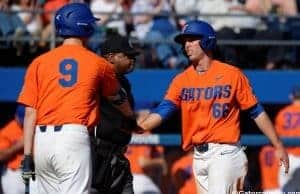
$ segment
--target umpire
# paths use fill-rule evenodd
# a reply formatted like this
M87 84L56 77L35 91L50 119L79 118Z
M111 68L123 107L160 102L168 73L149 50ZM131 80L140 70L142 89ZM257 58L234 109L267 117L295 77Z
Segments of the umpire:
M95 137L92 142L92 146L94 151L93 156L93 180L92 187L97 190L99 194L133 194L133 178L130 169L130 165L128 160L125 156L126 149L131 139L131 133L122 130L124 125L129 124L128 123L119 111L110 104L104 97L101 101L101 111L100 113L101 117L100 122L95 132ZM114 65L118 80L126 92L124 95L127 95L129 101L132 107L134 106L134 101L129 81L125 76L125 74L132 72L134 68L135 58L139 53L137 50L133 49L127 38L119 35L113 35L107 36L107 38L103 43L101 47L101 55Z

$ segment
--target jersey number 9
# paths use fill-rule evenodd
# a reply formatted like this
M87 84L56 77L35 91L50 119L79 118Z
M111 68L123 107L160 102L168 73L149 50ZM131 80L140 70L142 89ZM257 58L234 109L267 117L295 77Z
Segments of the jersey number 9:
M62 76L63 77L59 79L59 84L63 87L72 87L77 81L77 80L78 62L73 59L64 59L59 65L59 72L60 72Z

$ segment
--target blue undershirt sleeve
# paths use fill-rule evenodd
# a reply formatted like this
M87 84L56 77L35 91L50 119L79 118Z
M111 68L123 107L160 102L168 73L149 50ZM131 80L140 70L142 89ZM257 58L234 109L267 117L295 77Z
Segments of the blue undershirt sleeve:
M157 107L151 110L152 113L156 113L160 115L163 121L164 121L171 117L173 113L177 111L178 109L178 108L174 103L169 100L163 100Z
M255 119L260 113L264 112L264 109L260 103L258 103L252 107L248 109L248 113L251 119Z

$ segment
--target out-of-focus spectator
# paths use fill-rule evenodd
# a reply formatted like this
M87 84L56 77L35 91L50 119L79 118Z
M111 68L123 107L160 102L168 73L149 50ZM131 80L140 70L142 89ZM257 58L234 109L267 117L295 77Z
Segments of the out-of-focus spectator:
M30 38L31 39L29 42L29 47L32 53L36 51L37 47L37 42L39 42L34 40L38 38L39 38L42 30L42 21L40 13L36 12L39 7L39 6L35 1L27 0L18 0L11 6L11 10L14 11L24 24L26 28L20 27L16 28L15 30L14 37L16 40L14 41L14 45L17 49L17 54L19 57L22 53L23 47L27 44L23 41L18 39L26 36Z
M132 15L130 13L131 8L133 4L134 0L120 0L120 3L122 7L123 11L124 14L123 19L125 22L126 34L129 35L133 30L133 26Z
M12 120L1 129L0 130L0 161L4 164L4 168L1 174L1 183L4 194L17 194L25 192L25 187L21 177L21 172L20 168L21 162L23 156L22 154L24 144L23 141L23 137L22 124L24 116L24 108L18 110L14 120Z
M163 150L161 146L137 145L129 145L126 154L126 156L130 162L131 170L133 174L133 185L135 194L143 194L145 193L158 194L162 193L157 182L160 182L161 176L167 174L167 164L164 157ZM163 172L161 174L157 172ZM157 169L161 169L158 171Z
M293 180L294 176L293 175L296 170L300 168L300 146L287 147L290 163L290 169L287 175L282 168L278 164L279 160L276 156L274 148L270 146L266 146L262 148L260 155L261 175L262 181L262 188L266 191L282 191L283 187L289 182L300 182L300 180ZM282 108L278 113L275 118L275 125L277 133L282 137L296 137L300 135L300 121L299 123L300 115L300 86L296 85L292 90L290 98L291 98L292 103ZM291 192L295 192L297 190L287 190Z
M201 1L200 2L197 0L188 0L190 1L182 0L170 0L170 4L172 8L172 9L175 13L178 27L181 29L187 21L193 19L199 15L199 8L198 10L199 5L198 5Z
M285 0L246 0L247 10L254 14L267 14L271 12L272 12L272 10L282 15L293 16L297 15L297 5L296 1L292 0L287 1Z
M125 24L125 20L123 20L123 16L120 14L124 14L122 5L121 4L121 0L92 0L90 4L91 9L95 16L102 19L98 22L102 25L105 25L106 28L110 28L115 29L120 34L124 36L128 34L126 34Z
M36 1L26 0L18 0L11 6L11 10L17 12L18 17L19 16L26 26L26 31L31 34L29 35L37 36L39 35L42 29L42 23L40 14L37 11L37 9L39 5L34 2Z
M278 157L276 157L275 150L272 146L263 146L260 151L259 154L260 176L261 174L261 189L265 192L271 192L269 193L276 192L280 192L279 177L279 167L280 169Z
M42 5L43 11L44 14L42 15L43 23L43 29L41 34L41 38L39 44L39 46L43 48L47 45L47 41L49 38L51 34L53 27L53 26L51 23L52 20L55 12L58 9L69 2L69 0L45 0L44 4Z
M296 85L293 89L291 93L291 97L292 103L281 110L279 112L275 119L275 123L276 129L279 135L283 137L295 137L300 135L300 86ZM279 182L281 186L285 185L292 175L297 168L300 168L300 147L298 146L296 147L288 147L287 150L289 154L290 164L290 173L286 174L281 169L280 173L280 177ZM300 182L300 180L297 181Z
M69 2L69 0L45 0L42 6L43 6L43 12L44 12L42 16L43 20L43 23L46 25L50 23L51 23L52 20L54 15L54 12L61 7Z
M197 192L196 188L195 179L192 171L193 157L193 151L189 151L184 155L180 158L174 162L171 168L171 174L172 182L175 187L176 193L181 194L196 194Z
M258 33L252 38L258 40L264 39L273 40L277 40L294 39L297 35L299 30L295 31L294 20L293 18L286 18L297 15L297 5L295 0L283 1L285 0L247 0L246 3L248 11L253 14L263 15L263 18L267 28L264 30L256 32ZM264 66L266 70L281 69L291 68L296 61L296 50L292 47L286 47L271 46L267 47L259 47L253 48L251 58L257 53L263 53L258 58L264 58L263 55L265 56ZM267 52L263 51L267 49ZM296 23L299 27L299 21L298 24Z
M247 39L251 39L256 32L257 29L261 27L262 23L260 18L249 16L247 15L251 14L247 9L245 4L238 0L200 0L198 5L199 7L200 19L203 19L210 23L216 30L218 39L233 40ZM222 53L221 57L225 61L231 64L242 67L248 65L245 63L249 61L243 61L246 50L241 47L234 46L230 45L219 45L220 53ZM214 14L212 15L205 15L207 14Z
M151 54L152 59L157 58L157 62L160 63L159 67L175 69L176 68L181 68L185 67L188 63L187 58L182 54L181 47L176 44L170 44L170 43L174 36L178 33L175 22L169 15L171 11L171 7L167 0L136 0L132 6L131 13L134 14L133 19L134 30L131 34L131 36L135 36L139 40L145 42L150 46L148 49ZM152 61L151 63L156 63Z
M20 17L18 17L16 13L12 12L11 11L11 1L6 1L2 0L0 4L0 27L0 33L2 37L12 37L16 31L16 29L26 29L26 27ZM9 48L11 46L10 42L6 42L5 44L7 44L5 46Z
M255 17L247 16L249 13L247 9L244 4L240 3L240 1L238 0L200 0L198 6L199 4L199 13L202 14L228 14L228 16L200 16L200 17L208 22L213 26L216 31L220 31L223 28L230 28L234 30L234 32L238 33L243 29L255 29L257 28L259 23L260 23L260 19ZM242 17L238 16L241 15Z

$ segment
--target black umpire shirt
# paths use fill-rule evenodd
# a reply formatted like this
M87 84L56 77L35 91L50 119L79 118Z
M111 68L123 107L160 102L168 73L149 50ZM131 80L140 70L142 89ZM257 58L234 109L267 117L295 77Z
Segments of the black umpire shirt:
M117 145L122 146L129 144L132 135L123 131L120 130L120 129L122 125L123 116L121 112L112 106L110 102L109 103L107 99L101 97L100 106L100 122L97 127L96 137L110 142ZM122 87L126 90L128 99L133 110L134 108L134 100L133 96L131 92L131 86L127 78L123 75L118 75L118 79Z

